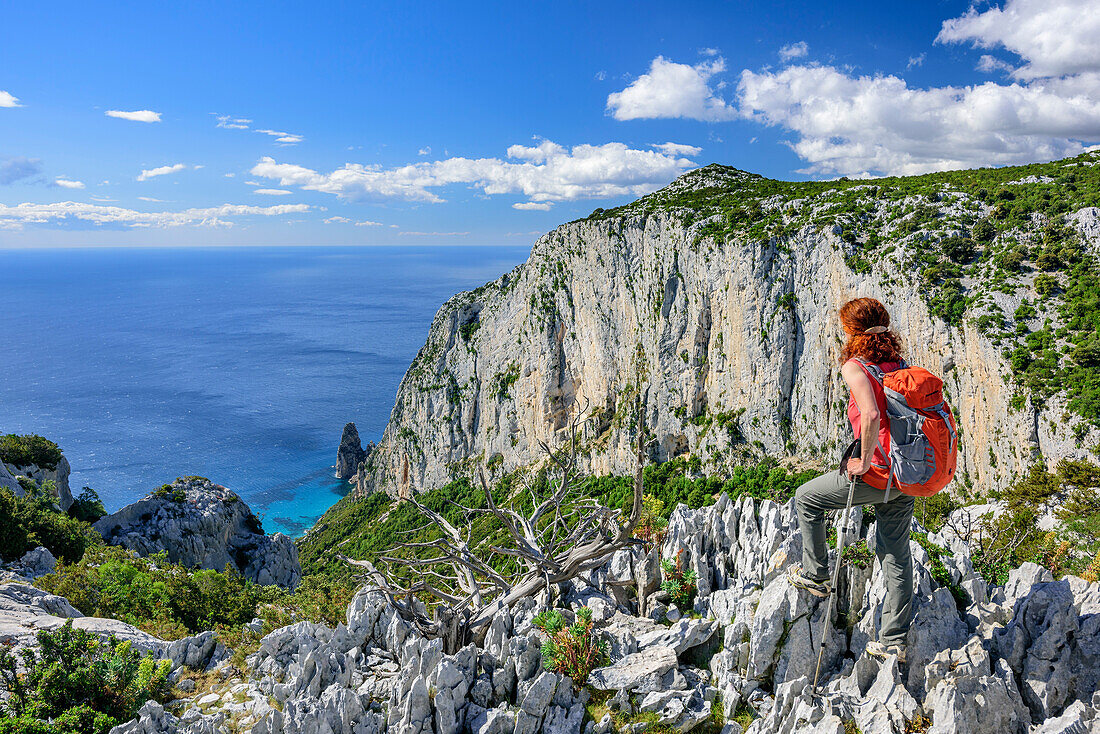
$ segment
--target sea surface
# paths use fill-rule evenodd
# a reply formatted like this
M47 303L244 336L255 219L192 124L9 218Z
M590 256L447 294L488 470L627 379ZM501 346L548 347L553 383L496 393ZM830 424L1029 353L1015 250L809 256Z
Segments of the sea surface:
M58 442L73 468L70 483L74 496L86 485L95 489L111 512L180 475L202 475L237 492L261 518L266 531L299 535L348 490L333 474L343 424L354 421L364 442L381 438L400 380L424 340L435 311L453 294L489 282L527 258L529 247L449 247L94 248L59 250L0 250L0 433L37 433Z

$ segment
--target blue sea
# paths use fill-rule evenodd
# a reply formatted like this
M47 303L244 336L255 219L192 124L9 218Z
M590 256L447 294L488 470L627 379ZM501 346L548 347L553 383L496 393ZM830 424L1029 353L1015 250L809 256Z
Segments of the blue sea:
M0 433L37 433L58 442L73 468L70 484L75 495L85 485L95 489L111 512L180 475L202 475L237 492L262 519L265 531L299 535L349 489L334 478L335 457L344 423L354 421L364 442L381 438L400 380L424 340L434 313L450 295L489 282L527 258L529 247L457 247L94 248L59 250L0 250Z

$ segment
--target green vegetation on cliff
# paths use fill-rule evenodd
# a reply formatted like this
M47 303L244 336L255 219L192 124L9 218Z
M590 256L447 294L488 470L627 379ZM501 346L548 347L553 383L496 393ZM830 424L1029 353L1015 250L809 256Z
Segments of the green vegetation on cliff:
M0 436L0 461L19 467L28 467L34 465L50 471L55 470L62 457L62 453L57 444L41 436L30 434L26 435L6 434Z
M257 617L264 619L267 630L305 619L334 625L343 621L346 608L356 588L350 584L308 575L294 593L276 586L262 586L247 580L228 563L225 570L193 569L170 562L165 552L142 558L128 549L100 544L90 549L76 563L62 564L55 572L37 580L36 585L45 590L66 598L85 615L118 619L164 639L176 639L214 628L234 639L242 626Z
M393 501L386 494L378 492L361 499L350 494L332 507L298 543L303 573L343 578L353 575L354 568L339 558L337 554L373 561L400 542L420 542L434 539L438 535L412 504ZM789 499L800 484L817 474L813 471L793 473L769 461L753 466L736 468L728 478L692 476L699 470L696 462L678 458L661 464L647 466L644 472L644 491L663 503L662 516L666 519L679 503L695 508L714 503L716 495L724 491L735 498L745 495L782 501ZM456 524L465 522L458 504L474 508L484 508L483 491L464 478L418 496L418 501ZM627 511L632 500L632 476L602 476L588 479L585 492L606 506ZM530 497L512 493L513 477L506 477L493 489L496 501L512 501L519 509L530 506ZM503 532L489 516L480 515L472 519L474 543ZM537 493L546 476L539 476L535 483Z
M52 492L49 487L39 488L32 482L24 483L25 496L19 497L6 489L0 489L0 560L14 561L30 550L40 545L45 547L56 557L69 563L80 559L88 547L103 541L88 523L59 511L54 504Z
M953 326L972 325L1001 347L1017 388L1013 409L1023 408L1028 399L1038 408L1056 394L1065 394L1068 411L1083 419L1075 429L1079 437L1100 420L1100 262L1066 221L1066 215L1088 207L1100 207L1100 153L1094 151L1064 160L1018 166L940 172L916 176L850 180L788 182L771 179L715 164L689 173L667 188L619 208L596 210L587 220L607 223L614 230L618 218L668 213L694 229L693 248L720 248L731 242L762 242L786 252L788 240L798 232L832 230L842 240L846 264L855 272L873 276L875 263L887 263L904 278L913 273L930 313Z

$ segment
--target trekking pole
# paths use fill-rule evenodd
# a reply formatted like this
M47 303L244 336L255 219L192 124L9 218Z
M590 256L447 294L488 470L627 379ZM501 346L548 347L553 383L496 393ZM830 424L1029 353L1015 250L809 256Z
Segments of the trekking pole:
M815 695L818 691L818 684L822 661L830 625L834 599L837 593L840 572L844 552L845 534L850 521L850 517L854 496L855 477L853 474L850 478L850 485L845 510L838 528L837 541L837 556L833 574L827 610L823 623L819 643L819 651L812 690Z

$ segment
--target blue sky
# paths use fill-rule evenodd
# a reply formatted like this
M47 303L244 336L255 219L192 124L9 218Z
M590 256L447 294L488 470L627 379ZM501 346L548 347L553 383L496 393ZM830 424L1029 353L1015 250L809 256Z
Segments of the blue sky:
M523 244L561 223L661 187L686 170L715 161L785 180L876 175L1048 160L1078 153L1100 139L1100 0L1008 0L1002 4L923 3L419 3L7 3L0 15L0 247L118 245L379 244Z

